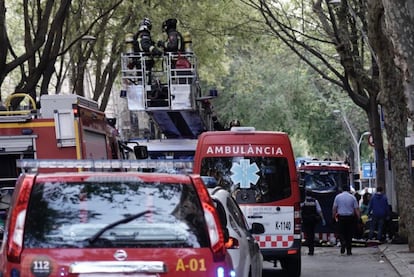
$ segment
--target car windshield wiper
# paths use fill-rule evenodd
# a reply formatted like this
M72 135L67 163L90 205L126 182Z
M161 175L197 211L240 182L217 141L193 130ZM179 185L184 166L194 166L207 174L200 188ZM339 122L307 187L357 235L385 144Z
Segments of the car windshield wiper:
M93 244L100 236L108 230L113 228L121 224L125 224L130 222L131 221L139 218L143 216L148 213L149 213L153 212L150 210L148 210L135 214L129 216L120 220L114 222L102 228L92 236L85 240L89 242L89 244Z

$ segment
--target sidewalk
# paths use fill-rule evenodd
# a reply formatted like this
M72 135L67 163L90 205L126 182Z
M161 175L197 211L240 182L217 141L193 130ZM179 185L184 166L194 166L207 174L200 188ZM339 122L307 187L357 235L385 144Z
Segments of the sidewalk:
M408 244L394 244L384 243L386 244L377 245L385 257L395 269L398 272L399 276L406 277L410 277L414 276L414 252L408 252Z

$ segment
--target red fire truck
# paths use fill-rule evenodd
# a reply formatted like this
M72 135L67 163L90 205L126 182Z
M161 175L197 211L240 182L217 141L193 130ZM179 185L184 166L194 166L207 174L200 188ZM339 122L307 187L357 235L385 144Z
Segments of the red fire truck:
M308 193L319 201L326 222L326 226L317 225L315 232L315 240L324 244L335 244L336 242L334 223L332 219L332 208L334 199L344 185L350 185L352 174L349 165L341 161L308 160L299 162L297 169L300 179Z
M111 125L103 112L99 110L97 102L85 98L77 95L43 95L40 99L40 109L36 109L36 102L26 94L12 94L5 102L4 111L0 111L0 164L0 187L12 187L20 173L20 169L16 167L16 160L25 158L32 159L120 159L122 154L115 127ZM23 99L18 109L12 109L12 101L17 98Z

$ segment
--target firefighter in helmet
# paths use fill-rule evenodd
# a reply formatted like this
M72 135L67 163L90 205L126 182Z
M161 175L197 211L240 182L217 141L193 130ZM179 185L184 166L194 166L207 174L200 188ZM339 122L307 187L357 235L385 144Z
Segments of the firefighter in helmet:
M184 41L183 37L179 31L177 31L177 19L173 18L172 18L165 20L162 25L162 29L167 35L167 40L165 41L158 41L157 46L164 49L165 52L184 52Z
M144 18L140 23L138 31L135 35L134 38L134 50L135 52L144 53L148 53L154 56L158 56L162 55L162 51L161 51L156 47L154 42L151 37L151 34L152 24L149 18Z
M183 38L181 34L177 29L177 19L172 18L165 20L162 24L162 30L167 34L167 39L164 41L161 40L157 42L157 46L163 49L165 53L172 53L171 60L171 69L177 69L177 60L188 62L186 58L181 56L185 49L184 46L184 42ZM183 68L188 68L191 66L187 63Z
M219 121L216 115L213 115L212 118L213 126L214 130L221 131L229 130L233 127L236 127L241 126L240 121L236 119L234 119L229 123L228 127L224 127Z
M240 121L236 119L235 119L231 121L229 125L230 130L232 127L237 127L241 126Z
M162 56L162 51L157 48L154 41L152 40L151 35L152 24L149 18L145 18L139 23L139 28L137 32L134 36L134 52L139 53L148 54L144 56L145 62L146 72L148 72L148 84L151 84L151 72L154 65L154 61L153 56ZM141 69L141 64L138 60L135 65L136 65L137 69Z

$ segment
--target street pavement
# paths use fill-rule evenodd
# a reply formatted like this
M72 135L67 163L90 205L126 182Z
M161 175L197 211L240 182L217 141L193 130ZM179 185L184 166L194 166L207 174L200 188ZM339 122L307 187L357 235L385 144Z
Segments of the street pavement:
M377 245L384 256L390 263L395 269L398 272L399 276L406 277L414 277L414 252L409 252L408 244L398 244L384 243L384 244Z

